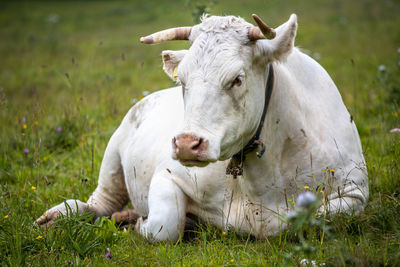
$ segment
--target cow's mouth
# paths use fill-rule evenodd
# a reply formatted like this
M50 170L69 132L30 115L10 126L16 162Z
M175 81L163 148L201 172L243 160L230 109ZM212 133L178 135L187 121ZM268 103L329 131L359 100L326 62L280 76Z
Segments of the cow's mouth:
M193 160L183 160L179 159L179 162L186 167L204 167L208 165L211 161L207 161Z

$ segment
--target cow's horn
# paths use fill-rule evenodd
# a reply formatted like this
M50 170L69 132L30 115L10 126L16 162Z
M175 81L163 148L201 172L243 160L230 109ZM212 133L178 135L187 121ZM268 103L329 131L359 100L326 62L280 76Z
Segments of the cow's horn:
M276 34L275 30L266 25L256 14L252 14L253 19L254 19L258 26L259 27L250 27L248 31L248 38L252 41L254 41L260 39L273 39L276 35Z
M174 40L188 40L191 30L192 27L176 27L178 28L173 28L164 30L159 32L157 32L145 37L141 37L140 40L141 43L150 44L155 44L167 41Z

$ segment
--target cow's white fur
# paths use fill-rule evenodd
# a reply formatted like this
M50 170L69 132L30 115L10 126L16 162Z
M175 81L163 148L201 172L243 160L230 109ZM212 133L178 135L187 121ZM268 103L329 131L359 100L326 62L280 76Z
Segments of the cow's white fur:
M159 91L148 96L134 106L125 117L108 144L101 167L98 186L87 203L77 202L77 206L69 203L72 209L81 212L87 209L98 216L109 216L116 211L120 211L129 200L140 215L148 218L139 220L137 224L138 231L153 241L170 239L175 241L183 231L186 214L192 213L222 229L233 228L239 232L252 234L261 238L271 234L276 234L282 225L277 215L286 213L291 207L290 202L306 187L323 189L328 201L321 206L320 214L327 209L334 212L358 212L363 209L368 197L367 173L357 129L342 101L340 94L326 71L312 59L293 47L297 24L296 16L292 15L288 22L277 28L277 37L273 40L260 40L255 43L248 42L246 35L248 23L236 17L206 17L201 24L194 27L190 37L193 44L188 51L163 51L164 69L171 77L177 65L179 81L184 85L184 100L181 86ZM244 146L254 133L261 118L269 63L272 62L275 74L275 84L260 139L265 143L267 150L260 160L253 152L246 156L243 176L236 179L225 175L228 160ZM206 160L209 164L205 167L186 167L171 157L171 140L177 133L193 133L206 139L209 143ZM65 207L63 203L45 212L49 214L58 211L65 213ZM229 88L231 83L238 75L244 79L242 85ZM329 169L335 169L334 175L330 174Z

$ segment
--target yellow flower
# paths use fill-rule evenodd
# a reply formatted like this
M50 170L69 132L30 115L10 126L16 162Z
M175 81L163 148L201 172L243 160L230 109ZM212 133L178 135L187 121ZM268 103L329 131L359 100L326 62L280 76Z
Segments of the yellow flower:
M393 113L394 117L398 117L398 112L397 111Z
M233 263L234 263L234 259L231 259L230 262Z
M5 215L4 218L7 219L8 219L9 215Z
M35 126L38 126L39 122L36 120L34 123Z
M27 129L27 124L23 124L23 129Z
M324 193L324 191L322 190L320 190L320 193Z
M36 187L34 186L31 187L32 190L36 190Z
M329 172L333 174L335 171L336 170L330 169Z
M44 238L40 235L39 235L34 239L38 239L36 240L41 239Z
M226 232L224 230L222 233L223 236L226 236Z
M89 199L85 196L83 197L85 198L83 198L85 202Z
M306 185L305 187L304 185L304 189L310 189L310 187Z
M47 214L43 214L45 215L43 216L47 218L49 216Z

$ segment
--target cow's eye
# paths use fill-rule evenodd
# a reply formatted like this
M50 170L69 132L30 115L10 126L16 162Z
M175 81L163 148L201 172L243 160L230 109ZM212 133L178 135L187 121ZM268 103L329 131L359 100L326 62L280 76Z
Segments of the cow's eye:
M243 79L241 76L237 76L239 77L236 77L234 81L232 82L232 86L230 87L241 86Z

